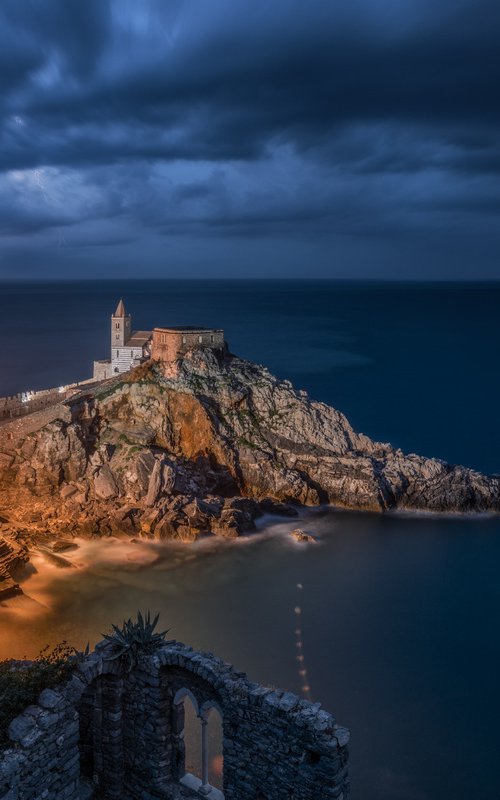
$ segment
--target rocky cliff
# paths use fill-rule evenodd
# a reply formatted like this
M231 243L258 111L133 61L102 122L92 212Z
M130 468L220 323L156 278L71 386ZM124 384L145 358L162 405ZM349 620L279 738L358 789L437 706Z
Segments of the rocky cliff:
M180 362L165 364L151 362L65 402L64 411L35 431L28 425L26 435L0 428L0 512L12 529L23 527L44 536L72 532L93 535L123 533L189 540L207 532L231 537L251 528L260 510L289 510L289 504L313 505L325 503L356 510L383 511L394 509L439 512L500 512L500 477L488 477L466 468L402 452L355 432L343 414L296 391L288 381L279 381L264 368L230 355L207 350L190 352Z
M12 541L0 537L0 602L23 592L16 580L16 578L29 559L28 551L25 545Z

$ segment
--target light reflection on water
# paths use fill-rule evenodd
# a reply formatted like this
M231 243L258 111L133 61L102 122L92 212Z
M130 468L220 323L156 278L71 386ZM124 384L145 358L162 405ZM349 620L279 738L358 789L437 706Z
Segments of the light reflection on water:
M65 639L79 647L95 642L110 624L145 608L161 612L161 627L170 627L170 635L197 647L213 651L247 671L252 679L301 693L295 646L297 583L301 583L301 630L312 696L351 729L353 796L385 800L433 800L447 795L462 800L471 796L500 796L500 780L495 764L499 744L497 674L500 652L498 629L500 590L496 567L500 561L500 521L496 519L442 519L365 515L315 510L300 520L267 519L261 533L235 542L208 539L194 546L112 539L80 542L79 549L66 554L76 568L59 570L40 555L34 558L35 573L22 584L28 597L11 600L0 609L0 657L34 655L41 647ZM288 533L298 525L319 535L319 544L300 545Z

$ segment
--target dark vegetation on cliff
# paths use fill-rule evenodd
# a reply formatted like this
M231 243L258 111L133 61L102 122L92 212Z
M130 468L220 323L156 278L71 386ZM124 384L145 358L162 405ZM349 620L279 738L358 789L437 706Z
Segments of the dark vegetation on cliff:
M64 641L53 648L46 647L35 659L22 661L9 659L0 661L0 749L9 745L10 741L7 733L10 722L28 706L36 703L40 694L44 689L53 688L66 682L71 676L77 666L89 654L89 644L83 652L79 652ZM120 659L130 670L137 665L139 654L150 654L165 644L167 631L157 631L159 614L152 619L149 610L143 614L139 610L136 620L124 620L121 626L112 625L110 634L104 634L104 641L108 643L112 652L111 659Z
M80 657L67 643L63 642L52 649L46 648L34 660L26 661L14 661L9 659L0 661L0 749L11 744L7 732L10 722L28 706L37 702L39 695L44 689L56 687L67 680L73 671Z

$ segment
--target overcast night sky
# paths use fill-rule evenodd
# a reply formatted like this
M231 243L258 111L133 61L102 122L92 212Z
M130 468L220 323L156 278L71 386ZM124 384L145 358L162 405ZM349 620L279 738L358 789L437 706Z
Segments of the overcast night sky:
M500 4L495 0L124 0L2 0L0 12L0 277L287 277L500 279L500 101Z

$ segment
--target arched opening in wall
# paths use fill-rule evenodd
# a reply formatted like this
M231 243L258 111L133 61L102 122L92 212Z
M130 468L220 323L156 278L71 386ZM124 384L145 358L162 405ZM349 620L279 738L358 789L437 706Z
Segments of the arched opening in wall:
M192 692L186 688L179 689L174 697L173 710L174 715L173 726L177 739L177 754L175 768L176 780L210 800L224 800L223 787L222 712L214 702L206 702L200 707Z
M202 708L202 714L206 717L208 725L208 779L211 786L221 791L223 790L223 733L222 716L218 708L214 705L204 706L205 712Z
M95 718L96 690L95 681L85 691L82 696L78 707L79 715L79 736L80 770L81 778L85 784L91 785L94 783L95 765L94 755L96 742L94 722Z
M177 711L178 721L181 727L180 733L180 756L178 766L178 777L180 781L187 775L191 775L201 782L201 730L199 722L199 709L197 701L193 694L188 689L182 689L176 694L175 703Z
M77 706L79 717L80 778L83 791L88 790L85 796L92 797L97 790L107 796L119 796L123 774L122 731L121 727L122 683L116 676L104 675L94 679L83 693Z
M173 766L173 777L181 782L187 777L192 776L201 782L199 765L201 761L201 733L198 722L199 718L199 708L198 703L191 691L183 687L176 692L173 702L173 718L172 723L174 735L176 739L176 753Z

